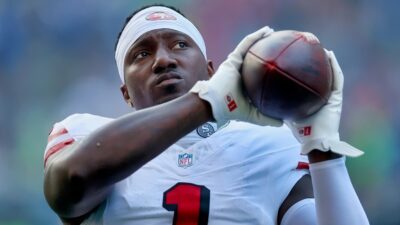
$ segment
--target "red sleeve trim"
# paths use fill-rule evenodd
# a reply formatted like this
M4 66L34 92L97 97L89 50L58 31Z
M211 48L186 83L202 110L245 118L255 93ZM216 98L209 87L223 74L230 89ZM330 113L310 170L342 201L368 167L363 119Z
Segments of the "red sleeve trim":
M67 129L65 128L62 129L57 131L53 133L53 130L50 134L48 138L48 142L49 142L56 138L57 137L58 137L64 134L68 133Z
M298 162L297 169L296 167L297 170L306 169L308 170L309 168L309 163L303 162Z
M55 145L48 150L45 155L44 162L44 166L46 166L46 163L48 159L50 156L64 148L64 147L73 143L75 139L71 138L69 139L68 139L62 142Z

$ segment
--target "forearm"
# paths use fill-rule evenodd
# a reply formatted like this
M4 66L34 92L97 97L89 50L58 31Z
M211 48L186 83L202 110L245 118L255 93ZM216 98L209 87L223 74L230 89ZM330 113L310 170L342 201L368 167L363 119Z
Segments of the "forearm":
M365 225L369 224L367 217L352 184L345 165L343 156L338 159L337 154L331 153L323 153L314 153L309 155L310 161L314 160L310 165L310 172L312 179L317 219L319 225L331 225L352 224Z
M211 119L211 111L207 103L201 100L195 94L189 94L165 104L138 111L122 117L100 130L96 132L84 141L74 155L69 159L70 167L75 167L83 177L90 179L90 183L105 185L114 183L128 176L143 165L155 157L186 134L205 122ZM104 178L104 174L110 174L108 178Z
M127 177L167 148L186 134L205 122L211 119L211 110L208 104L193 94L187 94L179 98L164 104L135 112L122 117L105 126L92 134L76 146L74 151L66 152L64 156L57 157L47 170L45 186L47 186L46 192L56 211L66 217L78 216L88 211L100 203L113 184Z

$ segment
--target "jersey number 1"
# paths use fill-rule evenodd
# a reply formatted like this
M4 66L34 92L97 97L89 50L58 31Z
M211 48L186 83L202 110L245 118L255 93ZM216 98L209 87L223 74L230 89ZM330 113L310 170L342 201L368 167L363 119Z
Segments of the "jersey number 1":
M210 198L210 193L209 189L204 186L187 183L178 183L172 187L164 192L163 203L163 207L169 211L174 211L173 225L208 225L209 210Z

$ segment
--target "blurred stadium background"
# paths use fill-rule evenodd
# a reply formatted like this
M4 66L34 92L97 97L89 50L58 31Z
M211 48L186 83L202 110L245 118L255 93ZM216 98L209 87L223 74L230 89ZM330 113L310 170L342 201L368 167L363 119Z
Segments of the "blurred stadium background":
M73 113L84 112L113 117L117 117L129 111L118 91L120 83L114 61L114 42L126 16L133 10L144 4L159 2L179 7L199 28L208 43L208 56L218 65L245 34L249 33L264 25L269 25L277 30L290 29L310 31L317 35L326 48L334 50L345 74L345 98L341 130L342 138L365 151L366 155L356 160L348 158L347 162L355 186L372 224L400 225L400 162L400 65L399 61L400 45L400 19L398 12L400 2L393 0L340 0L332 1L306 0L295 1L283 0L173 0L167 1L131 0L107 1L85 0L54 1L46 0L29 1L19 0L0 0L0 221L0 225L30 225L59 224L58 219L47 206L42 191L43 169L43 153L48 133L54 123Z

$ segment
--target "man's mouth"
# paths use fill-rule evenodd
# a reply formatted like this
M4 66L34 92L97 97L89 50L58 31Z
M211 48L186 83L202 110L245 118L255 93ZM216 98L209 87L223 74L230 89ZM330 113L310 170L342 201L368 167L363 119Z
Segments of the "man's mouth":
M158 87L172 85L181 82L183 79L178 74L172 73L167 73L159 75L157 79L156 80L156 86Z

